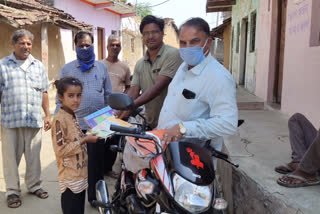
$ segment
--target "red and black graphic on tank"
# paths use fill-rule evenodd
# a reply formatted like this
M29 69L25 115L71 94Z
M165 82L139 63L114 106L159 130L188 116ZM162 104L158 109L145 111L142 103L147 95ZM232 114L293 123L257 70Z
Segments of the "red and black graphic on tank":
M201 168L203 169L204 168L204 164L200 161L199 155L195 154L191 148L186 148L186 150L189 154L191 158L191 161L190 161L192 165L196 166L198 169Z

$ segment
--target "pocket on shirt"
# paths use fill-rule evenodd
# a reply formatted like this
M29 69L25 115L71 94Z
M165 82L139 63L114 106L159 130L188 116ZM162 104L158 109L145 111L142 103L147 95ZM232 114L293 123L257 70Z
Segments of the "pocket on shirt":
M29 75L28 78L30 82L32 88L33 88L37 91L42 91L42 84L41 80L33 75Z
M92 89L93 89L99 93L102 93L103 89L103 82L100 80L95 80L93 86L92 84Z
M195 110L196 111L197 102L199 102L197 98L191 99L186 99L182 95L177 103L179 103L179 106L175 107L178 108L175 113L177 114L178 118L180 118L182 120L189 120L191 117L192 119L192 113L193 115Z

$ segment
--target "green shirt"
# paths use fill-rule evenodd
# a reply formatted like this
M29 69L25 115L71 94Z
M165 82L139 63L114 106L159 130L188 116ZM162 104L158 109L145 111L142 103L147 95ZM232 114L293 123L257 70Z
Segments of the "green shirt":
M178 49L164 44L159 51L153 63L149 60L149 54L147 53L136 63L135 67L132 81L131 85L134 86L139 87L143 93L154 85L156 80L159 75L167 76L168 77L173 78L177 70L182 62ZM167 94L167 88L165 88L158 96L146 104L145 103L146 111L147 121L153 129L157 126L159 115L165 98Z

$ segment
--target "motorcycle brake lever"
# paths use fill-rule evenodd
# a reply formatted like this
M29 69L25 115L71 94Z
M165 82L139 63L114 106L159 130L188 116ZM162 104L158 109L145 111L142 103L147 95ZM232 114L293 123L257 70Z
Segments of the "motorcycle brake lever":
M218 151L213 148L211 148L211 150L212 156L216 156L215 157L225 161L226 162L237 168L240 166L237 164L232 163L229 159L228 161L228 155Z

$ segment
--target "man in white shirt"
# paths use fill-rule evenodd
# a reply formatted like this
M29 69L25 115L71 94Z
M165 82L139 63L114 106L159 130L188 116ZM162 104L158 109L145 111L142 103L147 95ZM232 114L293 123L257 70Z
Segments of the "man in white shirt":
M190 136L206 140L212 139L211 145L220 151L222 147L223 136L231 135L237 131L238 113L236 101L236 85L230 73L216 60L209 54L212 41L208 23L200 18L192 18L186 22L181 26L179 31L180 49L180 56L184 61L179 68L168 89L168 93L161 110L157 129L167 129L162 139L162 143L168 143L179 140L183 135Z

